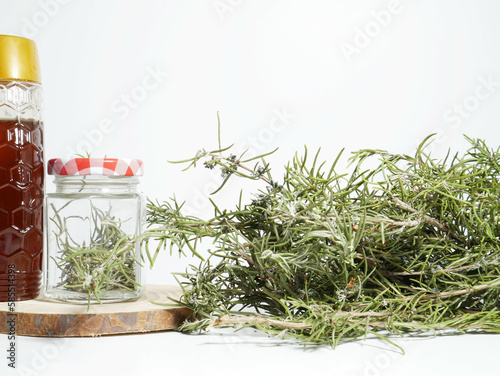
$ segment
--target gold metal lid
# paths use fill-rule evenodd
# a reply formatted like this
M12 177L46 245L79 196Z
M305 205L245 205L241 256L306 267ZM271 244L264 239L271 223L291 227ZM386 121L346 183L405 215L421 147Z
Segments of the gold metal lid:
M41 79L39 61L36 45L34 41L21 37L6 35L0 35L0 80L12 80L29 81L39 83L41 83Z

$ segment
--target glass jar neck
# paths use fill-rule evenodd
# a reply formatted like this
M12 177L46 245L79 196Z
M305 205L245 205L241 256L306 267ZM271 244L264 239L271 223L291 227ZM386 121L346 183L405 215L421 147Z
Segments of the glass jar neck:
M43 93L42 86L36 83L25 81L10 80L0 79L0 105L6 104L8 106L1 106L0 111L0 119L5 120L30 120L39 122L43 121L42 111L43 101Z
M56 175L54 181L57 193L91 193L114 194L136 193L139 180L136 176L110 176L94 175L68 176Z

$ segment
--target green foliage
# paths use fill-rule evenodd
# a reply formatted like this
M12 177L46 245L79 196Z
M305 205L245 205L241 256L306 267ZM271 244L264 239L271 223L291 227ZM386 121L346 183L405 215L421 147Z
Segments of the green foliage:
M334 345L342 338L362 337L383 329L393 333L446 329L500 332L499 306L500 302L500 217L499 150L490 150L482 140L468 139L471 148L462 156L449 155L442 161L433 160L425 151L428 137L412 156L392 154L381 150L361 150L350 157L351 174L339 174L335 172L340 155L328 169L320 161L318 152L311 161L306 149L303 156L296 155L286 168L282 182L274 181L263 158L251 169L241 157L223 155L224 150L198 152L195 158L184 161L193 166L202 159L206 168L220 167L225 181L233 176L262 180L266 185L249 204L239 203L233 211L221 211L214 202L215 216L208 220L183 216L177 201L149 204L149 221L152 227L144 238L160 240L156 253L168 244L182 251L187 247L196 254L196 244L204 237L213 241L211 257L177 276L184 292L178 303L193 309L192 320L186 322L181 329L187 331L208 329L214 326L239 324L256 327L271 333L280 333L315 342L326 341ZM379 161L374 169L364 169L366 159ZM147 249L150 260L156 259Z
M135 269L138 262L135 257L134 241L121 229L121 221L111 215L109 211L102 210L91 204L91 216L86 218L76 215L68 217L61 216L60 212L72 201L70 201L57 210L53 202L47 209L51 216L50 220L55 230L53 234L58 252L52 259L61 271L61 279L56 287L66 290L87 295L89 308L92 300L101 301L102 296L111 291L134 291L137 287ZM96 225L92 232L89 244L76 242L68 229L67 220L76 218L81 219L82 223L88 221Z

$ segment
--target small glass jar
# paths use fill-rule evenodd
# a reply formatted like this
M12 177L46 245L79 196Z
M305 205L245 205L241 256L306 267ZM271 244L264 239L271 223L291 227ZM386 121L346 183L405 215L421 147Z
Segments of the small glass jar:
M45 295L50 298L76 303L116 302L138 298L143 290L143 276L141 263L140 242L135 240L141 233L145 214L143 196L137 192L138 176L142 175L143 167L142 161L105 158L76 158L66 161L55 159L48 161L48 173L55 176L56 193L48 193L45 204L46 246L44 289Z

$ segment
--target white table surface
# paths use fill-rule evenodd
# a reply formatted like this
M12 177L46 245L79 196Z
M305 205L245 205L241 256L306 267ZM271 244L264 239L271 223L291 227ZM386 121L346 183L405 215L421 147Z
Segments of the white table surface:
M483 376L500 375L500 365L498 361L498 350L500 346L500 336L483 334L423 336L409 338L393 337L394 341L405 349L404 355L396 348L376 338L365 340L343 342L335 350L326 345L305 347L297 341L272 338L251 328L236 332L231 329L217 329L208 334L190 335L173 332L89 338L50 338L18 337L16 348L17 370L7 368L7 360L2 356L0 370L1 375L150 375L299 375L303 374L320 375L357 375L361 376L422 375L479 375ZM7 335L0 335L1 348L7 345Z

